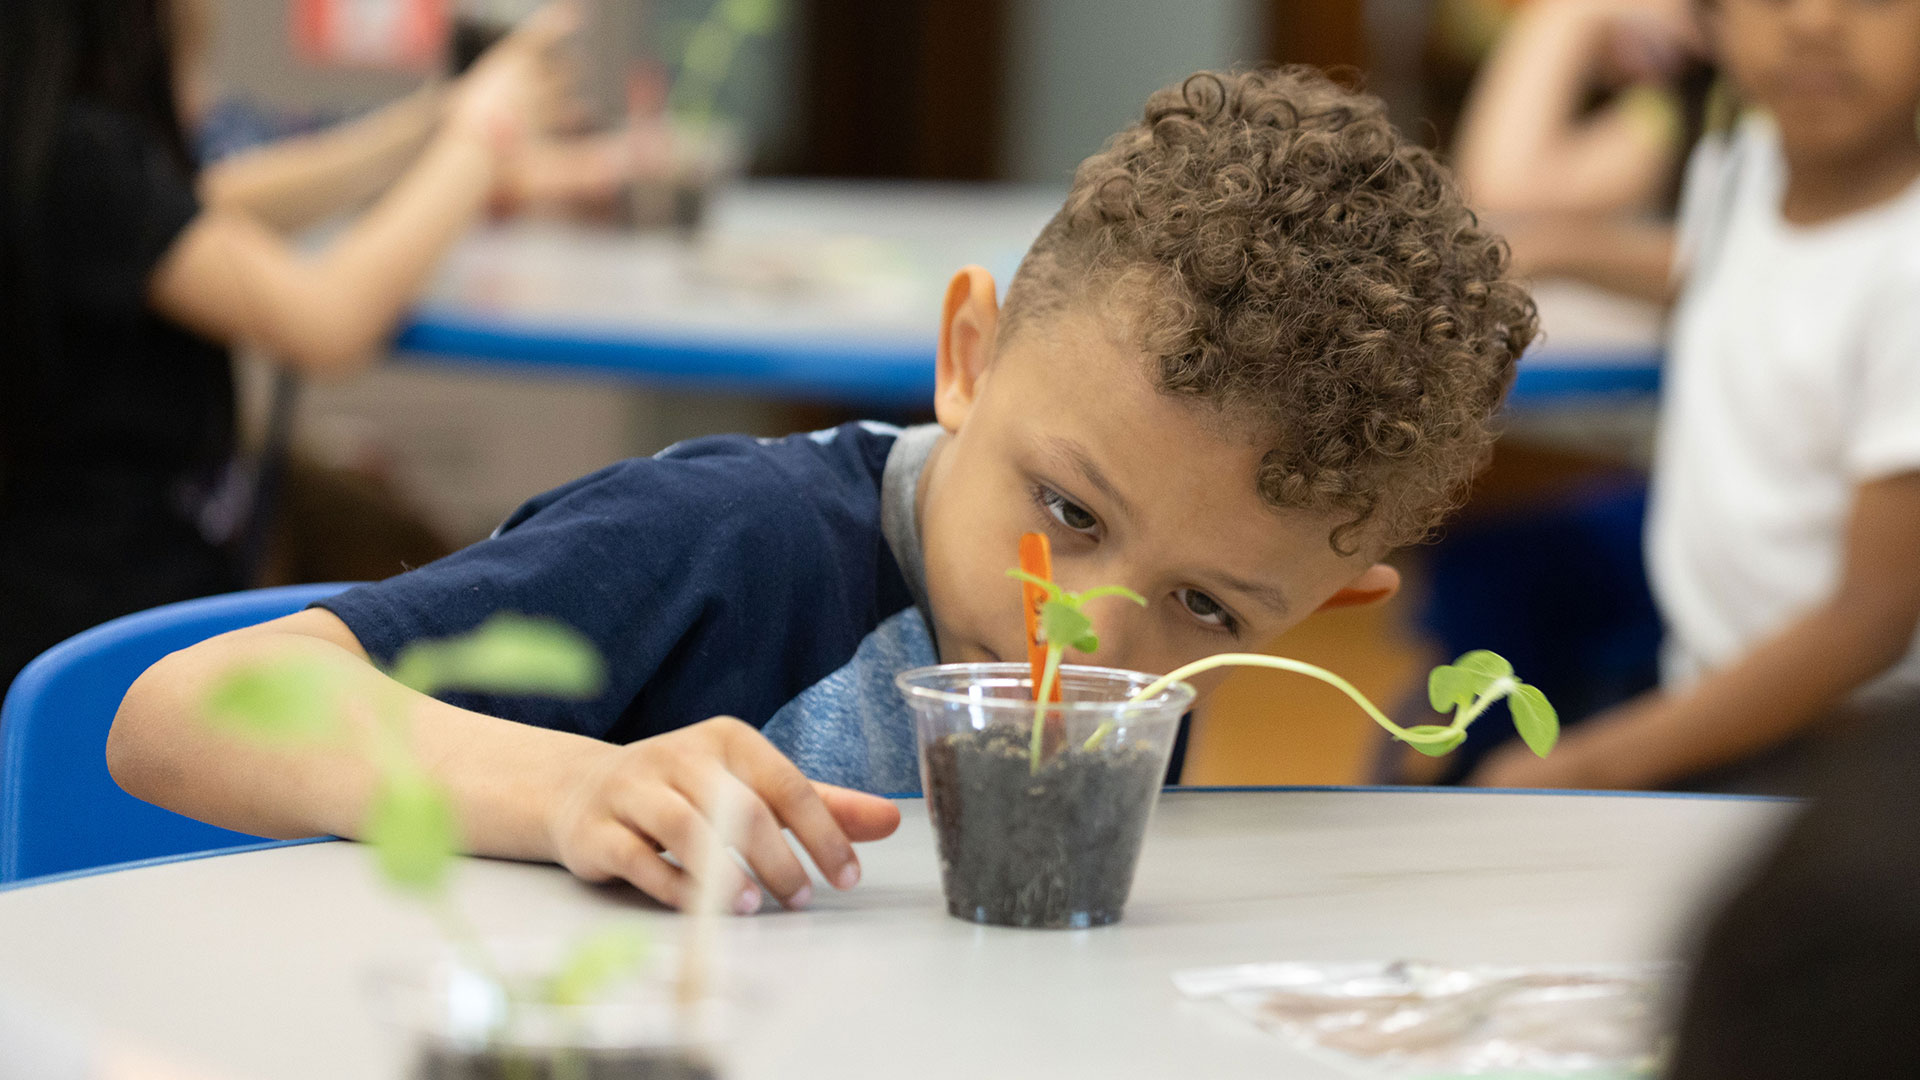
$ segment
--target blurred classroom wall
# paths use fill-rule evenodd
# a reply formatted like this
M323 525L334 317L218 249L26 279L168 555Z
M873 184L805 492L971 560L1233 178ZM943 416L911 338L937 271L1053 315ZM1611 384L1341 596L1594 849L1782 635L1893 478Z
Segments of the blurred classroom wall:
M1010 60L1006 74L1005 174L1008 179L1066 184L1078 162L1098 149L1107 137L1138 118L1147 95L1197 69L1255 64L1266 54L1267 3L1257 0L1034 0L1020 0L1011 6Z
M206 0L219 19L213 57L216 72L227 92L249 102L304 113L343 114L375 106L418 87L425 73L320 67L296 57L290 27L290 4L284 0ZM624 74L636 59L667 64L698 20L710 9L713 0L585 0L589 29L582 37L584 95L603 117L617 116L624 106ZM765 149L776 159L791 155L798 99L794 93L800 34L796 12L791 10L770 35L746 42L718 104L721 112L745 126L751 143ZM456 0L456 10L527 11L538 5L536 0Z
M421 82L418 74L360 69L351 70L323 68L294 59L290 21L291 5L283 0L208 0L215 17L213 60L215 74L226 92L253 103L303 113L346 113L375 106L413 90Z
M1418 100L1401 86L1409 44L1424 35L1428 0L915 0L789 0L773 33L745 43L719 100L719 111L742 125L755 152L756 172L772 175L883 176L1066 183L1075 164L1133 118L1151 91L1197 69L1291 62L1346 66L1392 99ZM294 56L287 0L207 0L218 17L214 67L227 92L250 102L303 113L344 114L378 105L420 84L421 73L317 67ZM618 114L625 72L636 59L671 68L690 30L712 7L712 0L586 0L591 31L584 36L588 96L605 117ZM456 0L458 10L529 10L538 0Z

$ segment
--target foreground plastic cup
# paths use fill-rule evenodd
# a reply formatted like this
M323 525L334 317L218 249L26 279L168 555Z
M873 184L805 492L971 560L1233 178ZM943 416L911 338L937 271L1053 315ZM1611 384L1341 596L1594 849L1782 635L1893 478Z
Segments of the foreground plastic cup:
M488 970L454 952L412 958L377 972L373 981L375 1006L412 1046L414 1080L713 1080L720 1075L716 1059L719 1004L712 1001L697 1004L691 1018L675 1001L674 988L658 962L605 988L588 1003L565 1005L539 1000L538 983L555 970L561 944L542 939L489 940L484 947L496 969Z
M1127 702L1156 676L1133 671L1068 665L1059 670L1063 701L1048 708L1040 769L1034 771L1030 749L1035 708L1028 664L946 664L902 672L895 681L915 713L922 782L937 841L949 913L980 923L1026 927L1084 928L1118 921L1129 893L1144 834L1158 795L1181 717L1195 699L1193 687L1180 682L1138 706Z

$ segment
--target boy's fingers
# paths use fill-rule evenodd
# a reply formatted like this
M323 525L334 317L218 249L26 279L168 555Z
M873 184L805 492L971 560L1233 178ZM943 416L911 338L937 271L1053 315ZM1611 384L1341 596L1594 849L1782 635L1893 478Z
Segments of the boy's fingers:
M674 909L683 908L692 896L692 881L686 872L666 862L654 848L629 828L623 826L616 829L613 839L609 840L605 869L609 876L621 878L652 898Z
M650 790L637 804L615 808L616 812L643 837L649 837L675 856L683 869L696 881L708 873L723 875L722 894L726 908L739 914L747 914L759 907L759 891L730 857L723 856L712 866L705 865L709 851L714 850L715 836L709 823L696 807L677 791L662 787ZM692 893L686 892L681 899L691 902Z
M829 882L837 888L847 888L859 880L858 862L850 841L813 786L790 760L755 730L740 723L727 729L726 758L729 768L769 806L778 820L791 830Z
M710 775L689 786L698 790L685 792L710 823L720 820L722 803L731 799L734 805L730 809L738 830L738 834L727 838L744 856L755 875L785 906L802 907L810 897L810 876L786 840L779 823L764 802L737 778L716 764Z
M896 830L902 819L898 806L893 800L855 790L814 781L813 786L828 810L851 841L858 843L884 839Z

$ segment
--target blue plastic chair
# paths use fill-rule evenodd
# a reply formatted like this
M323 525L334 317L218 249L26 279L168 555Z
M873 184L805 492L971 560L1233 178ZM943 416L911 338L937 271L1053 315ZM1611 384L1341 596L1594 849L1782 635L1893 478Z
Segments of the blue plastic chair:
M105 765L104 748L111 722L128 687L148 666L170 653L216 635L291 614L350 585L320 584L262 589L190 600L132 614L84 631L38 656L13 680L0 713L0 884L137 860L210 851L261 843L261 838L210 826L132 797L116 784Z

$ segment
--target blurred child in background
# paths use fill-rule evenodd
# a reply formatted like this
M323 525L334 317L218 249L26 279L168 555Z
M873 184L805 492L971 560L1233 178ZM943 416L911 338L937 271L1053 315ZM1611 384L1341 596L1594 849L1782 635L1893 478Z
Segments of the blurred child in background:
M425 93L343 132L202 176L187 146L192 80L181 79L176 37L194 38L194 8L176 10L170 0L10 0L0 8L0 326L6 334L0 396L0 686L37 653L78 631L124 613L243 585L233 542L249 513L249 487L235 465L235 400L227 346L247 342L295 371L321 376L348 375L369 365L448 247L508 185L519 155L545 127L554 102L553 55L575 21L570 8L545 9L444 90ZM281 233L381 194L377 202L324 248L297 248Z
M1472 779L1490 785L1581 787L1696 786L1793 791L1815 749L1853 718L1920 706L1920 302L1920 0L1710 0L1697 9L1705 41L1745 111L1729 133L1704 140L1693 152L1677 230L1636 218L1558 217L1511 226L1516 259L1537 273L1568 273L1661 299L1677 290L1648 536L1653 582L1667 628L1661 689L1571 730L1551 759L1534 759L1513 745L1493 754Z

